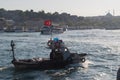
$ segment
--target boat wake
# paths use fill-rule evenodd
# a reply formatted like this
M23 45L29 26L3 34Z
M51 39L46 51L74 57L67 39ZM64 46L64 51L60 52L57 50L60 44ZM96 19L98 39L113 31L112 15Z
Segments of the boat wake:
M93 64L93 62L88 60L87 60L83 63L78 63L74 64L76 63L68 65L68 67L79 67L88 68L89 66L89 64Z
M0 66L0 71L12 69L14 68L11 66Z

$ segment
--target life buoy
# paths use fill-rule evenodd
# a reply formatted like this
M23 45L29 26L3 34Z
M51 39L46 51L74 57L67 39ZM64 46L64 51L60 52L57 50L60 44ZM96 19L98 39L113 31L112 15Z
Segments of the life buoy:
M85 62L86 61L85 58L81 58L81 62Z
M51 46L52 41L50 39L47 43L48 46Z

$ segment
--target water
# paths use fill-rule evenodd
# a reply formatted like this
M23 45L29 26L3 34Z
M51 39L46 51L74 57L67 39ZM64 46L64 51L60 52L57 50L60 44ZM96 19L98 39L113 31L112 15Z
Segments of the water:
M117 70L120 65L120 40L120 30L75 30L71 31L66 31L65 33L61 34L53 35L53 37L58 37L64 41L66 45L70 50L71 52L84 53L88 53L88 57L87 58L92 62L87 69L79 68L81 67L73 68L73 67L57 70L46 70L42 71L38 70L28 70L16 71L11 63L12 57L12 55L10 51L11 47L10 46L10 41L13 40L14 40L16 44L15 55L17 59L23 59L37 57L49 57L50 50L45 47L47 47L46 43L50 37L49 35L40 35L40 33L39 32L31 33L0 33L0 80L116 80L116 78Z

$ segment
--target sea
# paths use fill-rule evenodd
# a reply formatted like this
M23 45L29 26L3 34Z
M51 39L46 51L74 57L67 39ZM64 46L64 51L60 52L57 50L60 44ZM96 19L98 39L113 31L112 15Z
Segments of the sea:
M120 66L120 30L112 30L97 29L93 29L89 30L68 30L61 34L45 35L41 35L40 32L12 32L7 33L3 32L0 33L0 80L116 80L117 72L117 71ZM88 55L86 56L88 61L90 62L88 67L86 68L82 68L78 66L74 66L68 67L62 69L54 70L16 70L11 62L13 58L12 57L11 47L10 44L11 40L14 40L15 44L15 55L16 59L27 59L39 57L48 58L51 50L49 48L48 50L47 42L52 36L52 38L56 37L63 40L65 44L71 52L79 53L79 54L83 53L87 53Z

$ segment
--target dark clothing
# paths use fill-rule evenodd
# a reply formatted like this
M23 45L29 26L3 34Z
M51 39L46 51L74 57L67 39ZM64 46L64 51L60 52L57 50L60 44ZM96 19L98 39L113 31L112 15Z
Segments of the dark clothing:
M54 51L56 50L54 49L53 48L50 54L50 59L60 61L58 60L63 60L63 56L61 52L60 52L58 48L58 51Z
M120 80L120 67L117 73L117 80Z

